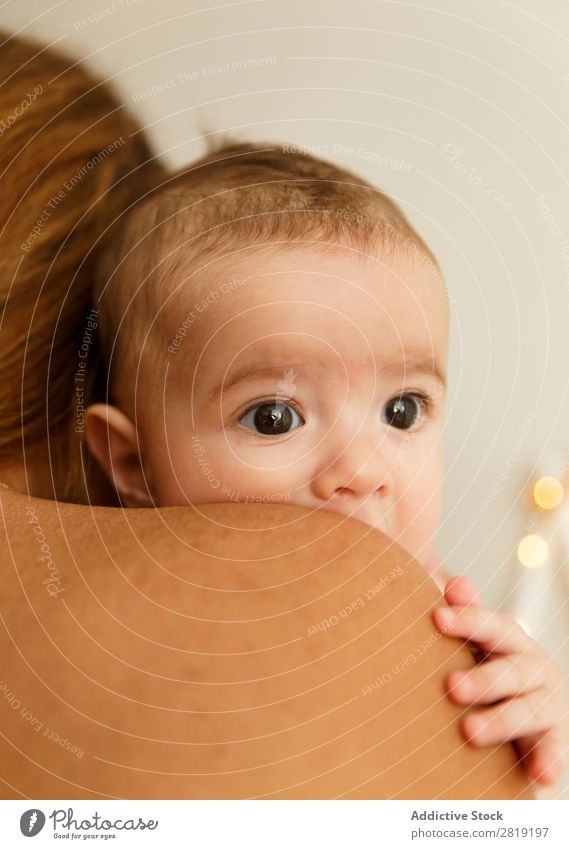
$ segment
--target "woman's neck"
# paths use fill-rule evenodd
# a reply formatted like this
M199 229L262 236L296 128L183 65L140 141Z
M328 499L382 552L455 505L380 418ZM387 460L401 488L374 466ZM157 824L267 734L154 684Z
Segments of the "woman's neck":
M49 471L49 467L45 467L35 459L30 459L25 463L19 462L6 466L0 466L0 482L17 492L33 497L54 499L53 485Z

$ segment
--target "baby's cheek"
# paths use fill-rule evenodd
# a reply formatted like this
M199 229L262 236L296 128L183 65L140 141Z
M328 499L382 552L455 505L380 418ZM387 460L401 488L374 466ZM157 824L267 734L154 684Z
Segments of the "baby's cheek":
M207 503L213 501L228 500L220 497L222 462L210 445L203 438L192 439L191 435L181 434L171 429L166 440L161 433L162 438L157 439L150 454L150 480L155 503L161 506L173 506L191 503Z
M434 542L441 519L442 503L441 477L435 464L421 471L419 463L407 471L408 475L400 487L396 506L398 541L424 565L432 555Z
M290 464L261 455L249 456L243 449L230 446L226 440L211 440L194 438L191 443L190 450L179 457L176 470L178 478L189 500L207 502L258 500L265 500L291 502L294 496L294 484L291 480Z

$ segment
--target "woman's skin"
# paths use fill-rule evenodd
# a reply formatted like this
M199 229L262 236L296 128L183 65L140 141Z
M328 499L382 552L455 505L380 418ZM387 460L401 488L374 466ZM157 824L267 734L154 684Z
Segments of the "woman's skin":
M339 514L286 505L229 503L153 509L93 508L33 498L0 488L0 563L2 587L0 598L0 776L4 798L341 798L470 799L533 798L512 746L477 749L462 741L458 720L464 710L447 698L443 682L450 671L475 663L466 645L437 631L431 611L442 602L439 591L422 567L380 531Z

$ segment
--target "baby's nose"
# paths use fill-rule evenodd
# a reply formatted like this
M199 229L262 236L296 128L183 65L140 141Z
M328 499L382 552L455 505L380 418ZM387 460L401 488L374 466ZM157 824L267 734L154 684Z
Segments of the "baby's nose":
M345 501L350 498L361 499L376 493L385 496L391 491L391 475L388 461L381 447L368 441L363 442L356 437L351 444L344 446L342 450L323 457L319 471L312 481L312 489L317 498L326 501L333 499Z

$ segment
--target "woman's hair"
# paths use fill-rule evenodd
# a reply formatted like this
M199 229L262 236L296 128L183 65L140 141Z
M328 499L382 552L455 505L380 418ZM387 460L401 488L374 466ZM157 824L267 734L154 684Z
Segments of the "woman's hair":
M0 386L0 467L32 460L36 448L48 446L55 498L80 502L88 498L82 465L83 413L90 395L95 374L97 313L91 310L94 268L98 253L105 250L116 222L127 208L163 178L162 169L155 161L139 127L110 90L75 63L48 49L0 32Z
M368 254L379 246L385 254L400 250L416 254L439 275L438 262L396 203L379 189L348 170L304 152L293 145L269 142L263 144L236 141L226 137L212 145L204 156L165 181L131 210L98 265L95 284L95 302L100 308L101 361L109 365L107 398L121 398L124 388L131 385L143 347L150 350L150 360L164 359L180 319L173 305L188 301L180 297L209 264L254 246L256 250L281 250L315 241L321 249L343 245Z

